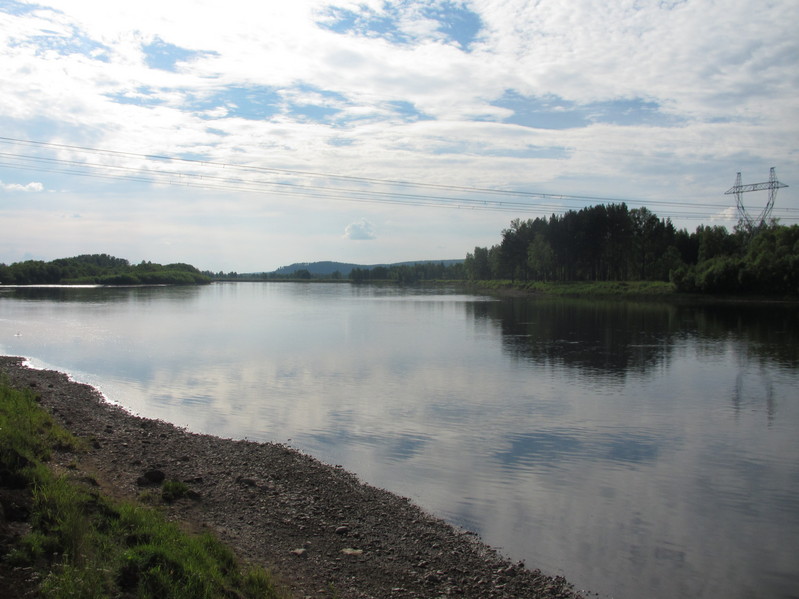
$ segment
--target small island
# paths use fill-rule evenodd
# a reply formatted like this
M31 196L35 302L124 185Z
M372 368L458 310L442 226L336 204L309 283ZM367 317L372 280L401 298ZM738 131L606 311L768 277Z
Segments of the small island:
M192 265L181 263L163 265L146 261L133 265L126 259L113 257L107 254L85 254L76 257L57 259L49 262L30 260L7 265L0 263L0 284L13 285L192 285L209 284L212 280Z

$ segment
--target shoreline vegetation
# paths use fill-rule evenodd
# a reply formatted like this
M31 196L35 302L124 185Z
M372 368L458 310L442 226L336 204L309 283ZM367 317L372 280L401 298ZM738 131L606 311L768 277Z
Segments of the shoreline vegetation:
M10 265L0 264L0 284L11 285L101 285L122 286L145 285L191 285L208 284L212 279L190 264L178 263L164 265L143 261L136 265L131 265L126 259L118 258L104 254L89 254L68 258L63 258L48 262L33 260L15 263Z
M350 473L279 444L232 440L192 433L167 423L135 416L106 401L94 388L70 380L64 373L27 368L23 358L0 357L0 589L7 599L35 596L100 598L105 597L316 599L397 599L455 597L467 599L577 599L581 597L563 577L551 577L506 559L470 533L455 528L421 510L406 499L363 483Z
M486 290L553 295L704 295L716 297L799 298L799 225L783 226L774 221L756 224L740 222L731 233L723 226L699 226L694 233L675 228L669 219L661 219L644 207L630 209L623 203L594 206L545 218L511 220L510 226L501 232L501 242L491 247L476 247L462 260L430 260L370 266L333 262L300 263L271 272L249 273L200 271L196 267L182 263L163 265L143 261L136 265L105 254L85 255L46 262L34 260L0 266L0 284L31 285L54 284L144 285L152 284L193 285L227 281L280 281L368 283L408 285L445 283L475 286Z
M326 262L297 264L293 273L288 266L271 273L206 273L216 280L279 281L349 281L355 283L393 283L403 285L437 282L463 283L501 290L562 295L705 295L714 297L799 298L799 225L783 226L774 221L756 224L740 222L731 233L723 226L699 226L695 232L675 228L669 219L660 219L646 208L629 208L623 203L589 207L549 217L526 220L515 219L501 233L501 242L490 247L476 247L463 260L429 261L360 267L350 264Z

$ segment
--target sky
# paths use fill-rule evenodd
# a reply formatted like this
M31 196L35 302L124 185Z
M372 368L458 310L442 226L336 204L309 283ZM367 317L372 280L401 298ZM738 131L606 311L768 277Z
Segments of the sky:
M127 3L76 0L0 1L0 264L103 252L135 262L187 262L207 271L267 272L291 263L330 260L363 264L463 257L476 246L494 246L512 219L544 217L606 202L645 208L691 232L701 225L736 225L736 196L727 194L741 171L743 184L769 181L770 167L787 187L778 190L772 215L787 225L799 223L799 6L795 0L584 0L276 1L141 0ZM749 214L758 215L768 203L767 190L741 195Z

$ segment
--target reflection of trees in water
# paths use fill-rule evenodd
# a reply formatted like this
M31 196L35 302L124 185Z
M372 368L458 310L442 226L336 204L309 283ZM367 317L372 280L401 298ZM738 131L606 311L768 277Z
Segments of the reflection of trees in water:
M734 388L732 394L732 405L736 415L740 415L745 405L755 402L764 402L769 423L773 423L776 414L777 402L774 389L773 381L768 377L763 377L757 376L750 382L744 372L740 371L737 375Z
M484 304L473 304L475 318L492 320L502 331L504 350L510 354L542 365L553 364L563 365L599 375L623 378L631 371L644 372L668 359L673 343L675 309L673 305L664 304L564 299L515 299Z
M781 367L792 368L799 367L799 305L792 303L774 303L731 303L683 307L687 310L691 310L692 318L686 321L686 333L696 337L699 342L704 342L720 348L719 342L725 341L736 345L736 351L750 362L759 362L763 365L773 363Z
M720 354L728 350L727 343L731 342L749 358L794 367L799 364L799 312L795 306L779 304L699 304L578 299L516 299L495 302L466 304L477 321L489 321L501 329L504 350L513 356L544 365L563 365L592 374L622 378L632 372L643 374L668 362L676 346L690 340L702 355Z
M201 286L192 286L142 285L140 286L94 286L90 287L72 286L34 287L21 286L4 290L8 297L19 300L68 302L81 303L113 303L134 301L139 302L147 302L166 298L172 301L194 300L199 294Z

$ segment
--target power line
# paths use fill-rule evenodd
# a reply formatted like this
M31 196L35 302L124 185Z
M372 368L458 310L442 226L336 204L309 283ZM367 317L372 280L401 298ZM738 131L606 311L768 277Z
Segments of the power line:
M128 157L156 161L168 161L203 166L210 166L256 172L307 177L319 177L336 180L397 186L412 187L490 194L561 199L590 200L613 202L629 201L624 199L604 197L560 194L514 190L415 182L318 172L234 164L208 160L192 159L161 155L143 154L73 145L19 139L0 136L0 142L25 144L52 149L66 149L89 153Z
M14 162L0 162L0 166L50 173L54 172L95 178L175 185L203 189L288 195L297 197L417 206L429 206L476 210L527 212L546 214L563 209L563 205L551 202L617 202L644 206L642 201L595 196L547 193L403 181L317 172L254 166L161 155L144 154L65 144L27 140L0 136L0 143L20 145L56 151L68 150L100 158L104 156L136 159L150 165L182 164L203 169L210 167L226 172L245 173L249 176L219 175L196 171L127 166L6 152L0 152L0 157ZM718 204L652 200L648 204L676 208L669 217L706 219L707 213L696 214L696 210L722 210L728 206ZM269 175L287 177L319 179L349 183L349 187L302 183L262 178ZM409 191L362 189L366 185L400 187ZM413 189L441 192L459 192L455 194L412 193ZM538 198L550 202L530 204L521 198ZM471 197L467 194L490 197Z
M387 203L417 206L434 206L488 210L518 211L531 206L522 202L505 200L481 200L470 198L456 198L404 193L342 189L320 186L312 186L283 182L257 181L243 179L174 171L143 171L129 167L113 166L100 167L112 173L90 172L73 168L88 166L84 163L59 159L12 155L0 152L0 157L21 161L26 169L41 172L53 172L55 166L60 173L90 177L166 184L205 189L277 194L354 201ZM557 209L558 205L536 204L536 209L547 208ZM19 167L20 163L0 162L0 166Z
M445 203L436 198L403 194L403 197L393 197L397 194L382 193L386 197L374 198L376 192L352 190L340 190L308 187L291 184L282 184L272 183L271 185L286 185L287 188L270 189L268 193L299 197L358 202L393 204L408 206L433 206L449 208L517 212L526 208L530 208L530 204L508 201L488 201L454 198ZM105 174L80 170L61 168L58 172L71 175L104 179L166 184L199 189L256 193L264 194L265 190L260 184L242 180L224 179L217 181L205 181L210 177L176 174L172 177L162 179L149 175L145 176L129 173ZM25 165L28 170L52 173L53 169L45 166ZM549 205L537 204L536 209L550 208L557 209L558 205ZM0 161L0 166L15 167L20 165ZM123 166L114 170L126 170Z

